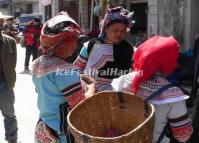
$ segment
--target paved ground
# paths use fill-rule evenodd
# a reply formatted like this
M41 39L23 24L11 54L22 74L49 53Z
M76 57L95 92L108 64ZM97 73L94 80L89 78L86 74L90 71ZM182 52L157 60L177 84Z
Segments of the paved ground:
M23 68L25 53L25 49L20 47L20 45L18 45L17 49L18 53L18 57L16 58L18 59L17 64L17 69L16 67L17 75L17 80L15 88L14 87L16 102L15 100L15 105L16 113L18 121L19 133L18 131L19 137L19 141L21 141L23 143L34 143L34 128L36 123L38 119L38 113L36 99L37 101L37 95L34 90L34 86L32 82L31 75L29 74L20 74L21 71L22 73ZM0 113L0 143L6 143L6 141L4 139L4 128L2 115Z

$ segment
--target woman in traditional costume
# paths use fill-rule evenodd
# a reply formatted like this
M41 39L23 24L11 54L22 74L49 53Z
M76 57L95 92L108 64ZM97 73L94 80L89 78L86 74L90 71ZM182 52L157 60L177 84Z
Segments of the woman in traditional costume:
M155 124L153 136L153 143L168 143L170 142L175 143L175 141L182 142L186 142L190 137L192 133L192 127L191 122L188 116L185 100L189 97L183 93L181 89L173 84L168 80L167 81L167 76L173 72L176 69L177 61L179 54L179 45L177 41L172 37L168 37L154 36L142 44L138 47L134 54L134 71L128 74L113 80L112 85L115 90L122 91L120 90L130 92L145 99L156 92L157 93L161 93L148 101L154 105L155 105ZM171 135L167 136L169 128ZM162 92L159 92L161 88Z
M38 143L44 142L53 143L71 143L71 137L68 131L67 126L67 121L66 119L68 111L72 108L78 103L93 93L88 87L87 95L85 94L80 81L80 76L78 68L70 63L66 62L66 58L72 55L77 45L77 40L78 36L81 32L79 25L71 18L65 13L61 13L54 17L45 23L43 27L40 39L41 39L41 44L43 51L43 55L33 62L33 66L32 77L36 90L38 94L38 108L40 113L39 116L39 120L36 127L35 134L35 142Z
M96 39L91 39L89 42L85 43L79 55L75 61L74 64L80 68L84 73L89 75L95 78L97 82L96 86L98 91L108 90L112 88L110 84L113 78L116 78L126 73L126 74L130 72L132 67L132 61L133 47L128 41L124 39L128 29L132 26L132 17L133 13L131 13L125 9L121 7L112 8L107 10L105 17L102 23L101 31L99 37Z

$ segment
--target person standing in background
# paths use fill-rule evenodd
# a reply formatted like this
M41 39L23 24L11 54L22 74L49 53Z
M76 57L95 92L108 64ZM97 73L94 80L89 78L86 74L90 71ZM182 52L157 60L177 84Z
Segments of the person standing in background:
M0 109L2 114L4 118L5 136L5 140L6 140L10 143L17 143L17 137L18 139L17 133L18 129L17 125L17 121L15 113L14 105L15 97L13 89L15 84L16 78L16 71L15 71L17 55L16 50L16 43L14 39L9 36L2 34L3 23L6 18L6 16L0 13Z
M29 65L30 57L32 54L33 58L33 62L37 57L37 55L38 49L40 45L40 37L41 33L42 25L39 18L37 17L34 18L34 19L25 26L24 32L25 38L26 52L25 59L24 70L27 71L29 70Z
M6 19L3 29L3 33L13 38L18 42L20 41L17 39L17 34L19 34L19 31L15 28L13 24L14 22L13 17L12 17L8 19Z

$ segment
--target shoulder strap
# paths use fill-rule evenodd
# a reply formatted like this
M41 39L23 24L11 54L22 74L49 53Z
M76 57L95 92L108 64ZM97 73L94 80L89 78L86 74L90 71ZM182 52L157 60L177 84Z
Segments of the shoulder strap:
M172 87L173 87L175 86L171 83L169 84L168 84L162 87L146 98L145 97L145 102L147 102L153 98L154 98L159 95L166 90Z
M168 84L162 87L146 98L145 99L145 103L152 99L156 97L166 90L170 88L175 86L175 85L171 83L169 84ZM163 130L160 135L156 143L161 143L161 142L163 138L166 134L169 124L169 122L166 122L168 123L164 126Z
M92 50L92 49L97 41L97 39L91 39L88 44L87 50L88 54L89 56L90 54Z
M166 134L167 130L169 126L169 123L168 120L162 131L156 143L161 143L161 142L163 138Z

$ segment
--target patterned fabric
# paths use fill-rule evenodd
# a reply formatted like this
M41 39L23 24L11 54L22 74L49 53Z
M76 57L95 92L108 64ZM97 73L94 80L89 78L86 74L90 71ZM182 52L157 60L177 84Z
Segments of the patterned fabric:
M191 123L191 121L188 116L187 114L183 116L175 119L169 119L169 121L172 133L175 138L181 142L186 142L187 138L189 138L191 135L193 131Z
M131 71L132 63L132 58L133 50L131 46L127 41L124 40L120 42L122 43L116 45L103 43L99 41L97 41L90 52L89 54L88 51L88 42L84 44L84 46L81 51L78 57L74 63L74 65L78 66L85 74L87 74L96 79L97 83L96 87L98 91L107 90L112 89L110 84L113 78L115 78L128 73Z
M62 92L64 96L67 100L70 107L72 108L77 104L85 99L84 95L83 97L82 94L83 96L82 86L80 82L76 82L78 83L75 83L68 87L62 90Z
M191 135L192 133L192 126L189 118L187 115L187 110L185 101L189 97L183 93L178 87L173 87L164 91L162 94L158 96L154 99L149 100L149 102L155 105L155 122L153 136L153 143L156 143L159 137L168 121L169 120L170 125L173 136L179 141L186 142ZM169 83L164 76L158 73L152 77L148 80L139 85L140 86L138 90L136 95L141 97L144 99L163 86L168 84ZM124 75L118 78L113 80L111 84L114 90L119 91L124 91L128 92L133 93L132 86L132 82L137 72L133 72L126 75ZM161 142L162 143L170 143L170 139L168 137L164 136Z
M61 60L58 58L54 56L42 55L44 56L40 56L37 60L38 61L33 62L32 67L33 72L37 77L41 77L49 74L52 73L61 71L70 70L71 68L76 69L72 64L65 62L67 61Z
M38 122L36 126L35 133L35 143L57 143L59 142L58 135L53 134L51 129L46 125L48 124L46 124L42 121L41 120L39 121Z
M61 14L54 17L45 23L42 29L41 34L41 45L45 54L52 55L56 50L56 49L65 47L68 44L66 43L72 39L73 39L79 35L80 35L81 31L80 26L71 18L66 14Z
M136 94L137 96L141 96L144 99L149 96L162 87L168 84L170 84L169 83L164 76L159 73L156 73L152 78L142 83L139 88ZM158 96L153 99L149 100L149 104L150 103L157 105L169 103L173 103L181 101L183 101L189 98L189 97L182 92L180 88L176 87L171 87L163 92L162 94ZM114 79L112 83L113 88L116 89L119 87L119 83L121 87L124 91L125 91L133 93L132 86L133 86L132 83L133 78L135 78L136 74L136 72L135 72L122 76L118 79Z
M138 89L140 84L146 80L148 80L154 74L159 71L160 72L166 75L172 73L175 69L177 65L177 61L179 54L179 45L177 41L172 37L168 37L154 36L139 46L134 54L134 68L136 72L137 70L137 74L133 80L133 89L134 93L136 93Z
M67 127L67 122L66 118L67 116L68 110L75 106L78 103L85 99L82 88L81 88L79 71L78 68L57 57L53 56L51 56L43 55L34 61L33 66L33 70L32 77L36 90L38 94L38 106L40 114L40 119L45 122L48 126L57 132L65 132Z
M108 9L104 18L102 22L102 26L101 31L99 37L100 39L104 41L104 40L106 36L105 28L109 26L114 23L123 23L129 27L129 28L131 27L133 23L132 20L133 12L130 13L129 11L120 6L118 7Z

